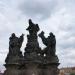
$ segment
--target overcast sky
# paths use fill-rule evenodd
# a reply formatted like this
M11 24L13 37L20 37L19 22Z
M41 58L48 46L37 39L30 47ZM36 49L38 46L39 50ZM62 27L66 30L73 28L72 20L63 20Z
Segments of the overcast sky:
M75 66L75 0L0 0L0 69L4 69L4 67L2 65L6 62L4 62L6 57L9 50L8 51L9 45L9 38L11 34L11 33L15 33L18 37L23 33L25 34L25 36L22 48L21 49L23 53L24 51L24 49L27 41L26 36L29 33L26 30L26 29L28 25L28 19L30 18L32 19L34 23L38 23L40 28L39 34L42 30L45 32L45 36L47 37L51 31L52 32L53 32L56 37L57 43L57 54L59 58L60 62L60 67L68 67ZM40 37L39 39L40 45L43 49L45 47L42 43Z

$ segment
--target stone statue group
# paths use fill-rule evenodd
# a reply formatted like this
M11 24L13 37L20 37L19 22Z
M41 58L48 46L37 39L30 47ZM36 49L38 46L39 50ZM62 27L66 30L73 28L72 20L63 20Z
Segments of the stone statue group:
M39 24L34 24L30 18L29 20L29 26L26 30L30 31L29 32L29 35L27 35L27 42L24 55L24 58L27 59L31 58L31 60L34 59L34 60L39 58L42 59L48 59L46 58L50 59L54 57L56 57L56 53L55 55L56 49L56 42L55 35L51 32L47 38L44 36L44 32L43 31L38 35L37 34L37 33L40 29L38 25ZM9 52L6 59L6 63L7 61L8 63L10 58L10 62L14 62L12 60L16 59L15 60L19 57L16 56L22 57L20 58L23 58L22 51L21 53L20 49L24 40L24 34L23 34L19 37L16 36L15 33L12 33L11 37L9 39ZM38 36L42 39L43 44L46 45L46 48L42 50L39 46L38 40ZM45 53L45 57L44 55ZM13 57L14 55L14 59Z
M25 30L29 31L29 34L27 36L27 43L25 49L24 55L22 55L22 53L20 49L21 49L24 39L24 34L23 34L19 37L16 36L15 33L12 33L11 37L9 39L9 52L6 58L5 62L6 62L4 66L5 66L6 69L3 75L58 75L59 71L58 67L59 63L58 56L57 58L56 51L56 42L55 35L51 32L47 38L44 36L44 32L43 31L39 34L37 36L37 33L40 29L38 25L39 24L34 24L30 18L29 21L29 25L27 29ZM39 45L38 41L38 37L40 37L41 38L44 45L46 45L46 48L43 49L43 51Z

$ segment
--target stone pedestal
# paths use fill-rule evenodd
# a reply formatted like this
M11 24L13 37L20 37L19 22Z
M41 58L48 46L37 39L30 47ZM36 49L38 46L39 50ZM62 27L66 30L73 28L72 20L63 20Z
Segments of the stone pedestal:
M59 63L51 63L53 64L48 64L40 65L39 69L40 67L40 71L39 75L58 75L59 74L59 70L58 67Z
M19 75L20 73L19 67L20 65L16 63L17 64L7 64L5 65L6 69L3 75Z
M21 75L39 75L39 73L38 64L32 63L28 63L30 64L25 64L24 67L21 72Z
M59 73L59 69L57 68L59 64L60 63L52 64L42 64L30 63L31 64L26 64L22 66L21 72L20 75L58 75Z

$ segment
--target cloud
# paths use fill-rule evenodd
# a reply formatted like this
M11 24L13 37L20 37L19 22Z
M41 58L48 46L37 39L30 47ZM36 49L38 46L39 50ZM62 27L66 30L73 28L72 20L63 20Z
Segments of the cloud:
M53 32L56 36L57 44L57 54L59 58L61 65L60 63L61 68L63 66L72 66L70 65L74 66L75 60L74 62L75 54L75 7L74 9L75 5L75 0L56 0L58 1L54 0L40 0L42 1L38 0L7 0L9 1L4 0L0 0L0 61L1 59L0 63L1 65L4 64L4 59L5 59L8 52L9 42L9 38L11 34L11 33L15 32L17 36L19 36L23 33L25 34L25 38L22 49L21 50L23 51L27 41L26 36L28 33L25 29L27 28L28 24L28 18L32 18L33 20L33 22L38 23L41 30L39 31L42 31L42 29L45 33L46 38L49 34L49 32ZM41 47L43 48L46 46L43 46L43 45L40 38L39 37L39 42ZM67 58L67 62L66 60Z
M17 11L17 7L15 5L17 4L13 5L15 3L13 2L14 3L10 2L14 0L5 1L7 0L0 0L0 66L1 64L0 69L2 68L2 71L4 67L3 66L4 62L5 64L5 59L9 50L8 51L9 45L9 37L10 37L12 33L14 33L18 36L19 36L26 31L24 31L26 27L27 26L23 23L26 23L24 21L25 17L24 19L21 14L21 17L20 14L18 10ZM16 8L14 8L15 6Z
M72 67L72 66L75 66L75 64L74 64L75 60L74 59L75 58L75 51L74 51L75 49L74 48L68 48L68 49L65 49L66 50L62 49L62 51L60 52L59 56L61 56L61 58L60 58L60 67L65 67L66 66L66 67ZM63 63L61 63L62 61ZM66 61L67 60L67 61ZM66 61L66 62L65 61Z
M22 9L23 15L24 13L27 17L28 16L32 18L34 18L37 19L35 18L40 19L46 19L50 17L52 13L54 13L55 10L58 4L58 0L57 1L55 0L40 0L42 1L38 0L24 0L23 4L21 5L20 6L21 11Z

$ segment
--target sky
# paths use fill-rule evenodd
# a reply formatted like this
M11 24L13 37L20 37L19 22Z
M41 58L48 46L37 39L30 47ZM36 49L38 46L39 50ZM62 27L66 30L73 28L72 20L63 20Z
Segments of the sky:
M56 47L56 53L58 56L60 64L59 67L68 67L75 66L75 0L0 0L0 69L2 70L6 69L3 66L4 63L5 65L5 59L9 51L9 38L13 32L14 33L19 37L23 32L25 34L24 39L23 45L22 46L21 50L24 54L24 49L26 45L27 41L27 37L26 37L28 33L26 30L26 29L28 26L28 19L32 19L34 23L38 23L38 24L40 28L40 32L39 30L38 34L42 31L46 32L45 33L46 38L48 36L50 32L53 32L56 37L56 42L57 40ZM45 48L45 47L42 42L40 38L38 39L39 43L39 44L42 49Z

